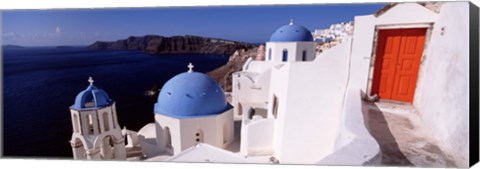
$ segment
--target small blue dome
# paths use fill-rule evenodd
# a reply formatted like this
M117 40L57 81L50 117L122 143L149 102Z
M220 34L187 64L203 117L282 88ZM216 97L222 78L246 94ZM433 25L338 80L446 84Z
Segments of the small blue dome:
M105 107L110 105L114 102L109 97L107 93L103 90L98 88L92 84L93 80L90 78L89 80L91 84L84 90L79 93L76 97L75 102L71 107L72 108L78 110L96 109Z
M154 111L155 113L169 116L177 118L183 118L205 116L220 114L232 108L232 106L227 103L224 92L217 82L205 74L196 72L186 72L175 76L165 83L160 92L157 102L154 107Z
M292 22L288 25L282 26L273 33L270 39L270 42L302 42L309 41L307 42L313 41L313 37L311 33L308 29L304 27L299 25L294 25Z

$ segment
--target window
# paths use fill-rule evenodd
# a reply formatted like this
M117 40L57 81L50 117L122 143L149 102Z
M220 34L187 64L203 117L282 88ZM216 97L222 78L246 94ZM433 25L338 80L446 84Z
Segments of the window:
M171 148L172 148L171 135L169 127L165 127L164 129L165 143L166 147Z
M302 61L306 61L307 59L307 52L305 49L302 53Z
M268 53L268 60L271 60L272 50L273 49L269 48Z
M109 124L108 114L106 111L104 114L103 112L102 120L103 118L104 130L105 132L110 130L109 127L110 129Z
M74 132L78 133L79 131L79 125L78 120L79 122L78 115L77 114L73 114L73 122Z
M117 158L114 156L117 154L114 152L118 150L115 150L114 144L112 136L108 135L102 139L101 147L103 147L107 150L105 151L101 150L100 155L101 155L101 159L113 159ZM112 150L114 151L111 151Z
M224 123L223 126L223 144L226 144L228 141L228 134L229 136L228 130L227 123Z
M248 112L248 118L251 120L256 113L255 109L251 108L250 108Z
M275 118L277 118L278 108L278 99L276 95L274 95L273 98L273 100L272 113Z
M93 117L90 113L88 116L88 120L89 132L87 132L91 135L95 134L94 133L94 129L95 127L93 121Z
M113 128L117 128L118 126L117 127L118 122L117 121L116 110L114 107L112 110L112 116L113 114L112 121L113 125L112 123ZM112 106L115 107L115 106L116 105Z
M203 142L203 131L201 130L199 128L195 134L195 143L197 144Z
M288 61L288 50L286 49L284 49L282 55L282 61L284 62Z

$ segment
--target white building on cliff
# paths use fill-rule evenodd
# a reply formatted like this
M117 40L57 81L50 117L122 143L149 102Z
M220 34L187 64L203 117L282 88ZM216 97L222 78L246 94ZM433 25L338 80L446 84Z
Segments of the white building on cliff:
M80 93L71 109L74 132L71 141L75 159L111 157L112 148L115 159L123 159L126 147L126 158L145 159L149 161L243 162L253 163L308 164L326 164L349 165L380 164L381 156L379 145L366 128L362 111L362 98L376 95L381 99L399 101L411 104L420 110L422 119L438 139L457 152L462 158L468 160L468 6L468 2L452 3L446 2L441 7L439 14L416 3L399 3L373 15L355 16L355 29L352 37L346 39L340 44L316 56L312 34L308 29L292 22L275 30L265 48L265 60L248 60L242 71L233 73L232 86L232 102L228 103L221 87L207 75L193 71L193 65L189 65L189 70L172 78L163 86L154 110L155 122L148 124L137 132L124 129L120 138L114 105L105 92L91 86ZM128 138L129 145L120 146L124 137ZM99 143L112 143L107 150ZM113 139L100 142L107 135ZM240 130L235 130L235 124L239 124ZM137 155L132 151L141 151ZM97 151L102 155L95 155Z

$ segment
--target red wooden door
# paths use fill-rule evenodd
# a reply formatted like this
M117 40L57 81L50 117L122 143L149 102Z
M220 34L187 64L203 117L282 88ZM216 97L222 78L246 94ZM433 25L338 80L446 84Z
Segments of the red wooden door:
M372 88L372 94L377 94L382 99L395 100L407 102L413 102L420 63L424 47L426 30L427 29L402 29L380 30L378 34L378 38Z

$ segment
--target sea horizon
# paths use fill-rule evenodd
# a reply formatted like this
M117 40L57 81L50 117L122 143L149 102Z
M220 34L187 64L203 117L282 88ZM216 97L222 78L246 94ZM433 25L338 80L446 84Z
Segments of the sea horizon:
M145 96L145 92L157 84L160 88L171 77L188 70L187 66L190 61L195 65L195 71L206 73L227 63L228 57L220 55L201 55L188 54L157 57L139 51L111 50L101 50L81 48L29 47L27 48L3 49L3 66L4 120L4 136L4 155L6 157L21 156L25 158L32 157L72 157L71 148L68 142L72 132L69 108L74 102L76 95L88 86L87 78L91 76L95 81L95 85L105 90L116 103L119 116L119 124L133 130L139 130L143 125L154 121L152 115L155 98ZM40 143L44 146L35 146Z

